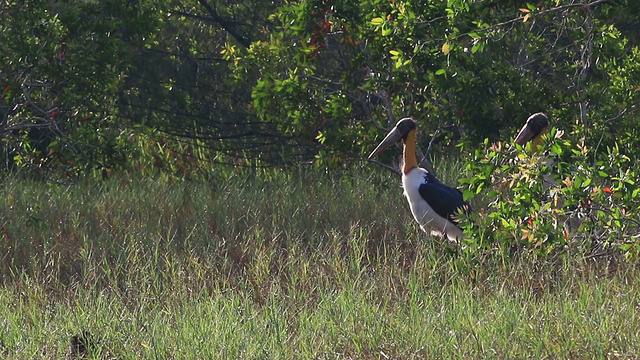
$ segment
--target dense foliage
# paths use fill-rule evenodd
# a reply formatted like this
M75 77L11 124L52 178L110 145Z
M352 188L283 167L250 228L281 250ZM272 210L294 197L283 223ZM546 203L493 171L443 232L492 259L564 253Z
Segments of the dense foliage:
M557 126L587 137L588 142L604 141L609 144L615 139L637 144L633 123L637 116L640 53L638 47L640 39L635 19L639 9L638 4L600 1L582 3L549 1L533 5L523 3L520 10L510 2L472 2L370 1L356 5L346 1L307 1L284 8L275 16L280 27L267 42L257 43L243 58L258 66L262 75L253 91L254 104L261 118L277 120L284 131L315 134L325 152L362 154L377 132L376 126L385 127L404 116L415 116L430 136L454 129L454 138L461 132L473 145L487 137L493 141L506 138L533 112L546 111Z
M500 227L506 237L479 236L490 244L515 241L541 248L538 233L548 234L549 251L570 243L561 218L571 212L582 218L579 232L601 247L613 240L626 247L637 230L638 174L631 160L640 156L637 125L640 96L640 6L636 1L582 0L548 0L539 2L383 0L352 2L344 0L201 0L103 1L3 0L0 7L0 148L4 173L26 168L28 173L62 181L80 176L108 177L113 171L160 172L179 177L211 176L217 163L251 167L311 163L330 169L356 167L393 122L404 116L416 117L421 129L419 150L435 163L438 154L455 153L467 163L463 182L468 196L483 194L475 200L488 203L478 222L490 221L480 232ZM559 158L557 167L538 167L536 158L509 151L506 144L530 113L545 111L562 137L551 137L547 150ZM539 180L552 173L557 185L548 193ZM502 159L516 154L524 158L505 166ZM509 191L496 188L505 182Z
M0 79L2 101L0 130L5 163L58 169L74 161L76 171L130 166L131 136L153 134L155 139L176 139L211 149L220 161L269 164L313 159L324 165L342 164L365 153L387 125L404 116L415 116L425 131L423 140L463 137L474 147L487 137L493 141L509 138L531 112L544 111L569 135L584 136L586 143L612 145L616 139L623 153L635 154L640 78L640 31L637 21L640 5L631 1L545 1L534 4L506 2L372 0L358 3L336 0L277 1L165 0L138 2L120 0L67 2L32 0L20 2L3 0L0 25L3 43Z
M584 141L578 144L566 139L564 132L553 129L552 133L545 137L545 155L533 154L530 148L509 148L500 143L492 144L475 151L471 160L465 164L471 177L460 180L469 187L465 195L470 198L478 197L480 209L472 219L466 223L466 232L470 235L465 244L467 250L480 251L497 248L509 253L530 250L544 257L549 255L561 253L583 253L589 256L600 256L612 249L622 249L627 256L638 256L637 238L640 231L639 212L640 202L639 173L632 167L630 158L622 153L618 147L607 147L599 157Z
M140 5L132 10L128 2L80 2L75 5L39 0L20 2L4 2L1 10L0 31L3 45L1 54L0 85L2 92L0 135L4 149L3 156L6 164L32 168L38 171L61 168L84 172L108 168L124 164L131 144L127 139L133 130L122 123L118 100L124 90L124 80L128 75L134 54L134 44L140 41L154 29L157 21L150 7Z

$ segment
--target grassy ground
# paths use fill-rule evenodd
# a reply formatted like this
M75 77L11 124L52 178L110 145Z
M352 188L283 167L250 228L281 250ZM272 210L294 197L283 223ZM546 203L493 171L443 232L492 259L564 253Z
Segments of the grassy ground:
M62 358L69 355L71 341L81 348L86 345L89 358L178 358L183 359L228 358L635 358L640 356L640 273L635 265L609 256L587 260L579 256L544 261L523 256L505 257L497 253L475 254L457 253L437 240L419 232L401 195L399 181L389 174L333 178L316 172L291 175L263 174L255 178L239 173L209 184L183 181L112 179L105 182L65 186L4 180L0 197L0 356L13 359Z

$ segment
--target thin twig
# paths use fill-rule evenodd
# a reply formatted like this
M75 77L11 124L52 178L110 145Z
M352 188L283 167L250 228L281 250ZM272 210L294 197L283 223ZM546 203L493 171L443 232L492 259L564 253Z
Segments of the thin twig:
M622 218L612 217L612 220L621 221L628 221L638 226L640 226L640 221L635 220L630 218ZM613 213L610 209L601 208L592 206L591 209L598 211L602 211L610 215Z
M619 119L625 115L629 109L629 107L626 107L618 113L619 114L614 117L606 120L605 119L604 123L607 123L615 121Z
M371 159L367 159L364 161L368 161L376 164L390 171L399 176L401 175L400 171L389 165L383 163L376 160Z

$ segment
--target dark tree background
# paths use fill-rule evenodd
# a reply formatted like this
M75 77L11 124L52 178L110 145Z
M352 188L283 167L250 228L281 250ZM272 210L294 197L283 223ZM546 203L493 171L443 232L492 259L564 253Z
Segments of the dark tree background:
M239 165L266 166L313 162L325 166L347 166L363 158L390 125L403 116L413 116L421 123L423 150L440 151L454 138L473 148L487 138L495 141L511 138L531 112L546 111L556 126L594 146L618 145L627 156L638 156L638 105L640 101L640 3L602 0L525 2L499 1L471 2L467 1L375 0L355 3L344 0L270 1L251 0L49 1L44 0L4 1L0 7L0 135L3 168L55 173L62 177L101 173L144 166L170 167L166 164L202 160ZM445 140L434 146L432 139Z

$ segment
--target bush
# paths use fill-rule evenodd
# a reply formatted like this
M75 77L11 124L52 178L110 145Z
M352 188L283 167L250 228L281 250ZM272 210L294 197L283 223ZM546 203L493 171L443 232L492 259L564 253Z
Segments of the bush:
M618 146L608 147L606 153L586 146L584 137L566 136L562 131L554 129L544 138L544 146L541 155L518 145L511 147L499 142L491 144L486 140L483 148L474 151L465 164L470 177L460 180L466 185L465 196L481 203L476 214L465 230L469 234L465 249L498 249L506 253L517 251L531 251L540 256L576 251L595 256L612 251L623 251L628 257L638 254L638 208L640 200L640 190L636 186L639 174L633 167L629 157L621 153Z

